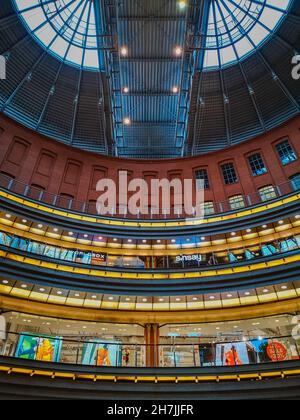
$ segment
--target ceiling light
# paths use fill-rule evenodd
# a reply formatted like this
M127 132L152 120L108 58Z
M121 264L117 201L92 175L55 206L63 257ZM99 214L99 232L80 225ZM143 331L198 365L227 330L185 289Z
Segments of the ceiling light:
M231 235L232 236L236 236L236 232L232 232Z
M10 214L6 214L5 218L6 217L7 218L11 218L11 215Z
M148 242L145 240L142 241L144 244Z
M110 297L107 299L111 300L114 300L114 297Z
M59 295L62 295L62 292L61 291L57 291L58 296Z
M124 47L121 47L120 52L121 56L125 57L126 56L128 55L128 48L126 46L122 46Z
M128 92L129 94L129 88L128 87L124 87L123 89L123 93L127 94Z
M247 233L251 233L252 231L252 229L247 229Z
M215 298L215 296L210 296L210 300L214 300Z
M180 57L182 55L183 51L182 47L178 46L176 48L175 46L174 52L175 56Z
M25 289L26 287L27 289L27 285L26 284L22 284L21 287Z
M41 229L43 228L43 225L42 224L38 224L38 228Z
M287 290L288 288L288 287L284 285L285 286L281 286L282 291L283 290Z
M187 5L186 1L182 0L178 2L178 6L180 10L184 10L187 6Z
M145 298L141 300L144 302L146 302L149 301Z
M282 225L284 222L285 221L281 220L277 223L280 225Z
M125 117L123 120L124 125L129 126L131 123L131 119L129 117Z
M230 298L234 295L231 294L228 294L227 297Z
M164 302L164 300L165 299L161 298L160 297L159 302Z
M3 280L2 283L4 284L8 284L9 283L8 280Z
M92 297L92 299L97 299L97 297L98 296L94 295L90 297Z
M86 234L84 234L84 238L88 238L88 235Z
M177 86L173 86L172 91L173 94L178 94L179 92L179 87Z
M73 232L69 232L68 234L69 236L73 236L75 234Z
M265 229L267 228L267 225L263 225L262 228Z
M180 298L176 298L177 303L178 302L182 300Z
M270 291L268 289L264 289L263 292L264 293L268 293Z
M22 221L23 224L26 224L27 222L26 218L25 220L24 218Z
M59 231L57 230L59 229L55 228L53 230L55 233Z
M197 297L193 297L193 301L197 301L199 299Z
M40 288L39 291L41 292L45 292L45 289L44 288Z
M77 293L76 292L75 297L80 297L80 295L81 294Z

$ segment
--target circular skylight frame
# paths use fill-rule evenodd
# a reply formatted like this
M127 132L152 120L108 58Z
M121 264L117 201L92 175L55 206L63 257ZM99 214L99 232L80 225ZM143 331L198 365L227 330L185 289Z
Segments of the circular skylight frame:
M253 53L272 37L288 13L294 0L211 0L208 22L208 28L205 41L204 70L211 70L218 69L232 65L243 60Z
M13 0L15 5L15 9L29 32L45 50L53 55L60 60L76 67L99 71L98 40L96 32L96 19L94 6L94 2L89 0Z

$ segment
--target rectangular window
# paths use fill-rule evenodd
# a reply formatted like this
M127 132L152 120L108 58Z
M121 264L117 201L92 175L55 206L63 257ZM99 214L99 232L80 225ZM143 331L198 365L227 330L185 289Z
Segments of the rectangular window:
M214 203L212 202L205 202L204 205L204 216L207 216L215 214Z
M276 149L282 164L285 166L286 165L297 160L297 157L293 149L288 140L286 140L276 145Z
M259 188L259 193L262 201L265 202L265 201L269 201L277 197L277 195L274 187L272 186L267 186L260 189Z
M294 190L296 191L300 190L300 173L295 175L291 177L290 178L291 182Z
M225 184L227 185L234 184L238 182L238 178L236 173L235 168L233 163L228 163L221 166Z
M229 201L231 210L235 210L240 209L245 207L245 203L244 199L242 195L239 195L231 197L230 196Z
M208 189L210 188L209 184L208 173L206 169L198 169L200 170L196 170L195 173L196 183L198 180L203 182L204 188L204 189ZM200 190L200 185L199 188Z
M260 153L256 153L256 154L249 156L248 159L249 163L252 173L253 176L258 176L267 173L267 170L261 155Z

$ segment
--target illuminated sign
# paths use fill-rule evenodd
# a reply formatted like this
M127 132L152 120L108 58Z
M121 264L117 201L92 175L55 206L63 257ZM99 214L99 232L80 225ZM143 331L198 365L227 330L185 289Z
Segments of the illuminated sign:
M202 260L202 256L199 254L195 254L191 255L181 255L176 257L176 263L187 262L193 262L191 261L197 262L201 262Z

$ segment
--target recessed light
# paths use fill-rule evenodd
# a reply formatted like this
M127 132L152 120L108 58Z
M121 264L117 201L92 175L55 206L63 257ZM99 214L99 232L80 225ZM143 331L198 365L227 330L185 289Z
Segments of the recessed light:
M129 88L127 87L124 87L122 90L124 91L122 92L126 94L129 93Z
M27 285L26 284L22 284L21 287L25 289L26 287L27 289Z
M277 223L280 225L282 225L284 222L285 221L281 220Z
M211 297L208 299L213 300L215 299L215 296L209 296Z
M42 224L38 224L38 228L41 229L43 228L43 225Z
M23 224L26 224L27 222L26 218L25 220L24 218L22 221Z
M179 92L179 87L177 86L173 86L172 91L173 94L178 94Z
M268 289L264 289L263 292L264 293L268 293L270 291Z
M110 297L107 299L111 300L114 300L114 297Z
M59 295L62 295L62 291L57 291L58 296Z
M94 295L90 297L93 299L97 299L97 297L98 296Z
M174 53L177 57L178 57L182 55L183 51L182 47L178 46L176 48L175 46Z
M11 215L10 214L6 214L5 218L6 217L7 218L11 218Z
M44 288L40 288L39 291L41 292L45 292L45 289Z
M122 46L124 47L121 47L120 52L121 56L123 56L123 57L128 55L128 48L126 46Z
M2 282L3 284L7 284L10 283L6 280L3 280Z
M129 117L125 117L123 120L124 125L129 126L131 123L131 119Z

